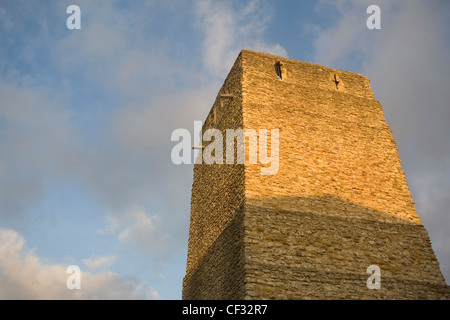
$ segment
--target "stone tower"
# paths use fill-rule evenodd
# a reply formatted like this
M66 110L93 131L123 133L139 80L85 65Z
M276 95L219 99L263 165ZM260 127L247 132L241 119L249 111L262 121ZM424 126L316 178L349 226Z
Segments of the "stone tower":
M431 246L428 234L415 211L391 131L385 121L381 105L374 97L368 79L361 75L251 51L242 50L222 87L202 129L217 128L223 132L227 129L279 129L279 168L277 174L261 175L262 163L248 164L249 145L245 144L246 164L195 164L191 204L191 216L187 268L183 284L183 299L439 299L447 297L448 290ZM381 274L381 289L369 289L367 267L377 265Z

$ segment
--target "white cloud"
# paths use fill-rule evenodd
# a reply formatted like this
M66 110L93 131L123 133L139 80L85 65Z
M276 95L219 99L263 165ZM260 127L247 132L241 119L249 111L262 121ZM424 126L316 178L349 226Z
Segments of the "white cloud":
M117 257L116 255L104 256L96 257L98 256L94 255L87 259L83 259L82 261L87 268L90 269L98 269L109 268L115 261Z
M156 249L160 247L163 242L167 241L167 235L161 233L162 227L162 222L160 216L155 216L149 217L145 212L141 211L136 211L133 215L133 220L129 226L128 226L120 233L119 238L120 241L125 242L130 241L140 246L144 247L148 247Z
M250 49L283 56L287 56L286 50L278 44L269 44L264 41L263 37L267 24L271 17L265 8L263 1L253 0L241 5L238 10L233 6L233 2L226 2L215 0L198 0L195 4L196 21L199 29L203 32L204 36L203 47L203 55L204 63L208 71L214 76L224 79L241 49Z
M143 210L139 208L131 209L125 214L107 217L107 224L105 230L102 231L117 234L119 242L137 247L145 252L149 252L157 255L164 254L164 251L170 248L169 237L165 231L165 227L163 221L160 216L156 215L150 216Z
M31 250L25 250L25 239L13 230L0 229L0 284L0 299L156 299L159 295L152 287L138 283L132 279L128 279L112 272L92 273L81 271L81 290L69 290L66 283L69 276L66 272L67 266L56 264L46 264Z

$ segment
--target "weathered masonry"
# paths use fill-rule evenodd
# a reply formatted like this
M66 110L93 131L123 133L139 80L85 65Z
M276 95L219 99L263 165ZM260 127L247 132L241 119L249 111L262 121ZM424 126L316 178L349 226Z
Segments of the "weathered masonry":
M183 299L448 299L448 290L431 246L428 234L415 211L392 133L385 121L381 105L374 97L368 79L361 75L251 51L242 50L220 91L203 127L203 132L210 128L225 129L279 129L279 169L276 175L261 175L261 164L195 164L191 204L191 217L187 269L183 284ZM371 265L378 265L381 271L381 289L368 290L366 269Z

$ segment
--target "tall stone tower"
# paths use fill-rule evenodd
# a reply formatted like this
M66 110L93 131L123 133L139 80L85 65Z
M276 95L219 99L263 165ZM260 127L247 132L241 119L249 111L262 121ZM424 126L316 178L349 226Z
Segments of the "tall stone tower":
M203 126L203 132L210 128L225 129L279 129L279 171L272 175L261 175L262 163L248 164L249 143L245 144L246 164L212 164L200 163L195 165L192 191L190 232L186 275L183 282L183 299L439 299L447 297L448 290L431 246L429 237L418 216L408 188L391 131L386 123L380 103L374 99L369 80L361 75L243 49L231 70ZM373 265L380 267L380 289L369 289L367 268Z

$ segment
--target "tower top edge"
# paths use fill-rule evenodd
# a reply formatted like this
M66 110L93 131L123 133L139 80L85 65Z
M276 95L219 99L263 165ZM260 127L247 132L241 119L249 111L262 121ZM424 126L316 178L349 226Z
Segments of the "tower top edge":
M277 61L283 62L287 62L297 64L301 64L331 72L336 72L343 73L356 76L361 77L370 82L370 79L366 76L362 74L355 72L347 70L333 68L322 65L294 59L276 55L274 54L262 52L257 51L248 49L241 49L237 59L241 59L244 61L251 58L270 58Z

